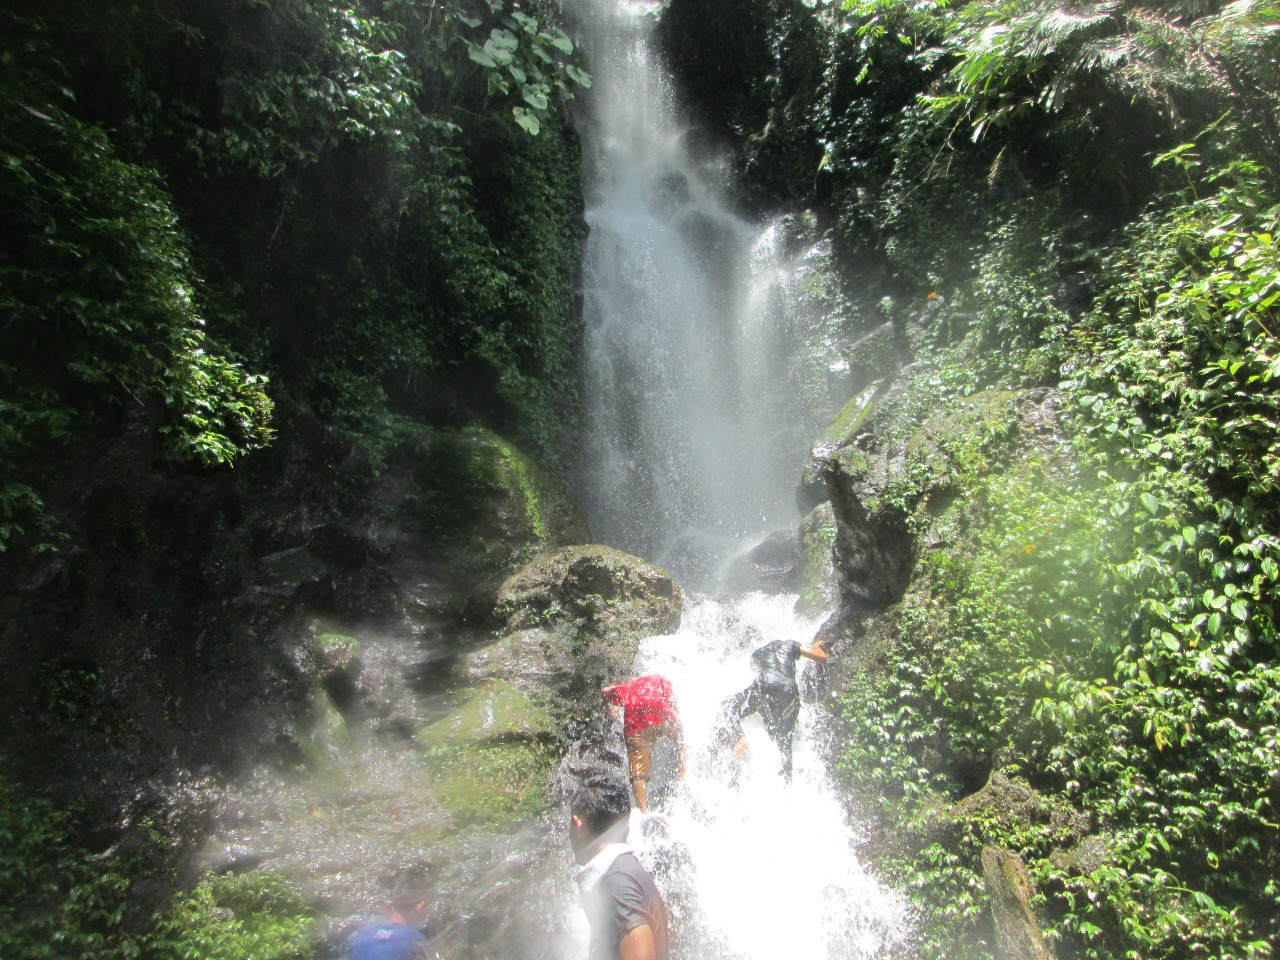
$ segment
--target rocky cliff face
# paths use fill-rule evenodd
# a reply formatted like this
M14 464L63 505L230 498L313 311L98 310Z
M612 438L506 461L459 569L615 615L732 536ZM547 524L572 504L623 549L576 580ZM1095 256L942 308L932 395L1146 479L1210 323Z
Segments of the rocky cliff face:
M490 630L497 588L505 577L540 551L591 539L580 511L552 480L510 443L487 431L421 428L399 440L379 472L351 442L303 414L286 414L281 443L229 472L180 475L156 465L147 434L128 425L64 465L49 507L66 538L58 551L35 557L0 556L6 584L0 596L0 658L11 681L11 709L3 749L11 772L127 820L119 805L164 808L175 785L213 773L232 777L260 762L306 765L315 756L311 715L331 716L330 706L398 730L397 709L357 686L359 656L333 639L353 636L368 625L405 637L424 651L413 669L422 685L449 676L450 664Z
M1005 654L998 642L974 653L954 609L957 578L974 576L975 543L994 504L987 502L986 479L1032 469L1051 472L1073 455L1058 418L1061 396L1053 390L989 390L962 397L940 398L930 384L934 371L919 363L863 391L835 421L817 445L805 475L825 482L837 527L833 551L840 608L823 629L835 652L828 682L837 697L832 762L845 781L852 804L873 827L868 853L882 871L907 877L930 849L961 864L980 824L1001 823L1000 837L1036 835L1038 841L1021 850L989 845L972 866L975 876L985 877L986 894L965 893L966 909L978 918L979 938L1005 957L1050 957L1030 902L1034 889L1021 857L1043 854L1043 844L1063 854L1093 840L1089 818L1036 792L1026 781L1035 778L1034 762L1019 751L1021 725L1029 723L1029 705L1007 701L1008 725L965 732L963 716L982 717L1006 691L979 687L960 665ZM900 803L904 787L930 795L908 815ZM933 702L937 716L920 715ZM867 764L887 768L882 777ZM916 686L934 692L917 697Z

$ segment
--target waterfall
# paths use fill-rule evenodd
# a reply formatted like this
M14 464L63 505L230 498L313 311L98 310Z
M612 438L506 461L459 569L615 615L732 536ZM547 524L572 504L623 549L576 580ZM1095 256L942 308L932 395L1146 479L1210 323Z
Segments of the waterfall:
M855 854L856 835L830 785L819 744L822 711L806 703L796 736L795 775L789 784L778 775L776 750L753 717L744 727L752 748L737 770L710 746L718 704L750 682L749 652L775 636L809 642L822 622L796 616L792 595L717 595L726 562L770 533L799 523L794 491L808 443L827 414L831 398L805 391L814 365L837 369L822 323L795 293L806 268L806 251L789 252L782 223L751 224L732 211L726 169L714 152L696 148L648 36L658 4L638 0L580 0L580 38L595 80L581 119L586 170L589 235L584 263L588 435L584 459L584 500L596 539L665 565L687 589L684 622L678 634L646 640L635 671L664 673L677 691L689 752L688 778L657 798L651 816L633 815L632 839L654 871L672 913L677 956L691 960L876 957L902 936L902 904L864 871Z
M802 408L796 387L806 347L802 320L779 301L789 273L779 226L754 226L736 215L727 204L724 166L713 151L695 152L671 87L647 42L654 5L626 0L598 0L581 15L583 42L595 78L582 125L586 165L588 238L584 264L587 432L583 499L597 539L663 564L689 586L715 587L716 563L740 544L799 522L793 495L815 414Z

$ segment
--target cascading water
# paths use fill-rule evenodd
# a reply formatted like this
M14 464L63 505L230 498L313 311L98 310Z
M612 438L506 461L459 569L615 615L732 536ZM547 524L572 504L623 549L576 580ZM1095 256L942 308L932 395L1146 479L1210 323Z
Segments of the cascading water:
M689 753L688 777L657 802L658 815L634 818L632 836L660 882L672 913L676 955L683 958L870 958L902 935L902 905L863 871L853 851L855 837L828 782L816 734L820 711L804 706L797 735L795 775L789 784L778 775L776 751L761 726L745 725L751 750L737 770L710 747L719 702L751 682L748 654L753 647L777 636L808 642L822 622L797 617L791 595L715 596L726 561L770 532L798 524L794 490L807 442L829 409L804 390L805 364L828 362L814 339L815 326L786 294L804 258L785 259L780 225L754 226L734 215L722 199L723 175L714 162L692 155L672 91L647 41L656 5L642 0L580 0L580 35L595 78L582 126L587 169L589 235L585 261L588 433L583 486L595 538L669 567L689 592L679 633L645 641L636 672L661 672L672 680L680 702Z
M632 0L583 0L582 31L595 78L584 128L589 235L584 265L588 419L584 495L596 538L669 567L687 586L715 586L716 563L736 545L797 521L793 490L814 415L800 404L796 381L805 346L797 318L778 311L775 293L784 272L777 227L762 230L737 217L725 203L716 160L693 156L670 89L646 41L653 5Z

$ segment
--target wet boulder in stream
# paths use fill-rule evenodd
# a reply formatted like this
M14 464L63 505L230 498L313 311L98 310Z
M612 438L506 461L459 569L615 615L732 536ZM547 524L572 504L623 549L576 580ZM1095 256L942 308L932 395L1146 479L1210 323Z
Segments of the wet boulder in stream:
M622 679L630 672L643 637L675 631L680 623L682 600L681 590L667 572L634 556L602 545L568 547L540 556L507 579L498 590L496 614L507 627L496 643L471 655L467 671L476 679L502 679L546 706L557 722L568 727L600 710L599 686Z

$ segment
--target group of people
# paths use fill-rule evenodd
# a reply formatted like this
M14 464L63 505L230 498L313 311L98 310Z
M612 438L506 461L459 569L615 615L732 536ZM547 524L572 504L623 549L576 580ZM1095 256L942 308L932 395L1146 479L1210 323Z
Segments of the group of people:
M667 678L652 674L601 689L605 703L622 716L628 757L629 783L615 766L599 763L576 769L568 799L570 845L579 868L575 876L591 931L589 960L667 960L668 927L666 906L653 880L627 841L633 797L638 810L647 813L653 750L661 737L674 741L678 752L679 778L685 774L684 737L674 692ZM807 646L781 638L761 646L750 655L755 675L749 686L722 702L714 738L715 746L729 751L736 762L748 748L741 721L757 713L780 754L780 774L789 780L792 772L792 741L801 703L796 669L801 658L826 661L823 639ZM349 960L439 960L418 926L423 905L406 901L390 904L383 919L356 930L348 955Z
M601 689L606 703L622 712L630 778L630 791L616 771L602 765L579 774L577 785L569 797L570 817L569 838L579 868L576 878L591 930L590 960L666 960L668 934L666 909L658 889L628 843L632 791L637 809L647 813L652 751L661 736L674 740L679 755L679 776L684 777L685 757L683 733L671 683L660 675L645 675L628 682ZM792 742L801 702L796 670L801 657L821 662L828 658L821 639L807 646L779 638L755 650L750 657L756 675L749 686L723 702L717 722L715 745L730 749L736 761L748 748L741 721L752 714L759 715L780 754L780 775L789 780L792 772Z
M796 668L801 657L820 662L827 660L823 639L806 646L795 641L778 639L756 649L750 659L756 676L748 687L723 702L714 739L717 747L730 748L736 760L749 748L741 727L742 720L754 713L759 715L780 754L780 775L789 780L792 772L792 741L801 703ZM631 783L638 810L647 812L652 752L658 739L664 736L676 742L679 758L679 777L684 777L685 758L682 729L671 683L660 675L652 674L601 689L606 703L622 712Z

